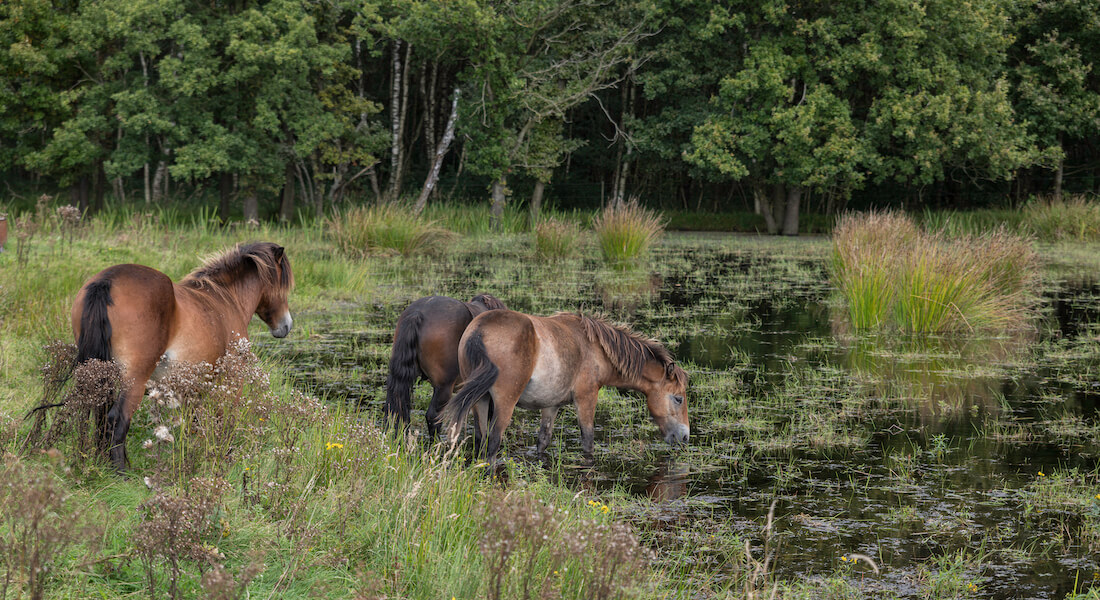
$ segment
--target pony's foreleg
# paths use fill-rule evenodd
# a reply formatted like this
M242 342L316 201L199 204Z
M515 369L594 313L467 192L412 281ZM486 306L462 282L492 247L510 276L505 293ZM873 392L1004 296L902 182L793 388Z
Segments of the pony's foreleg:
M542 455L548 446L552 438L554 422L561 407L550 407L541 410L541 421L538 435L537 454Z
M576 404L583 451L586 457L593 458L594 450L594 433L595 411L598 389L589 393L576 393L574 400Z
M453 380L440 384L434 388L433 394L425 415L429 436L434 441L440 433L441 425L439 421L439 415L450 400L453 394L454 381Z

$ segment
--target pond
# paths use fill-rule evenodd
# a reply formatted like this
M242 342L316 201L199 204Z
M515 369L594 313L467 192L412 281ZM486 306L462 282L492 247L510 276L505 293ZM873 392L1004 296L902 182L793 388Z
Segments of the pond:
M538 414L519 411L503 442L514 467L593 493L624 496L621 509L663 563L697 583L698 595L746 573L746 541L755 560L769 559L769 571L780 581L840 578L871 596L921 598L936 595L994 598L1056 598L1100 584L1100 417L1100 283L1086 269L1047 269L1036 318L1026 329L993 336L853 335L846 327L841 306L827 280L827 240L678 235L668 238L643 267L628 271L608 270L591 257L554 261L533 259L526 243L518 238L441 257L384 261L370 279L384 284L364 291L362 303L295 315L299 331L288 344L256 337L261 353L287 363L296 382L330 401L352 401L379 415L393 326L406 303L422 295L439 294L466 299L479 292L493 293L516 310L543 315L562 310L602 313L666 344L690 373L691 444L676 450L663 444L640 398L606 389L597 408L596 459L588 464L581 455L578 427L568 409L559 419L548 455L539 461L534 455ZM413 427L421 428L430 387L417 387Z

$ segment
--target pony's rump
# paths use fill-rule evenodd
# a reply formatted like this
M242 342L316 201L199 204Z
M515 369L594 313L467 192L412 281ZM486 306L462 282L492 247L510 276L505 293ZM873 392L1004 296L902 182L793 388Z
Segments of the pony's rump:
M499 376L499 368L491 362L480 331L474 331L467 339L460 351L465 353L467 361L471 368L470 374L458 393L445 408L442 419L447 424L447 428L455 436L465 421L469 411L476 403L490 391Z

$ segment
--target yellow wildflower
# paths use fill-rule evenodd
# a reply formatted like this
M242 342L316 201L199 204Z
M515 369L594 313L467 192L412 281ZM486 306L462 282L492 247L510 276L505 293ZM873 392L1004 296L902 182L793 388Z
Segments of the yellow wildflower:
M336 449L341 449L345 446L341 443L329 442L331 443L326 443L326 449L330 450L335 448Z
M1046 475L1041 471L1039 471L1038 474L1040 477L1044 477Z

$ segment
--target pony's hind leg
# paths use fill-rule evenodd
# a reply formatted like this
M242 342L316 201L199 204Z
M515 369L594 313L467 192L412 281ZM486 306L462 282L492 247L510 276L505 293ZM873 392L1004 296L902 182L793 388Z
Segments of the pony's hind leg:
M107 413L107 430L110 436L109 456L113 466L120 473L125 471L128 466L128 458L125 442L133 415L139 406L144 395L145 385L152 373L154 364L146 369L142 369L133 379L128 380L129 387L124 389L118 400Z
M453 393L454 379L434 387L433 395L430 402L425 415L427 427L430 439L434 441L440 433L441 427L439 420L439 414L445 407L452 397Z
M537 454L542 455L548 446L552 438L554 422L561 407L550 407L541 410L541 421L538 435Z

